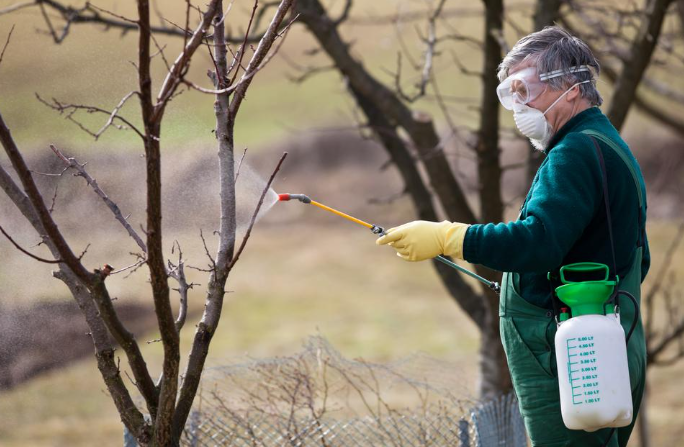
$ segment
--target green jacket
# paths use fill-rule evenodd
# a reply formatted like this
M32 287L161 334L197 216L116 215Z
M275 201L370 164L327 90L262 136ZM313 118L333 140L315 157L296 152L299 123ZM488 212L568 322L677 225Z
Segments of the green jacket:
M472 225L467 231L464 243L464 257L468 262L480 264L499 271L520 273L519 291L521 296L531 303L544 308L552 308L550 289L546 274L564 265L579 262L600 262L613 267L603 194L600 164L590 137L579 132L589 129L600 132L625 150L635 167L644 199L646 195L644 182L638 163L619 134L599 108L593 107L576 115L559 130L549 143L545 158L536 175L522 207L519 220L507 223ZM598 140L605 160L618 275L625 275L639 245L645 247L640 277L644 280L650 265L650 257L645 230L646 209L639 209L637 192L629 168L609 146Z

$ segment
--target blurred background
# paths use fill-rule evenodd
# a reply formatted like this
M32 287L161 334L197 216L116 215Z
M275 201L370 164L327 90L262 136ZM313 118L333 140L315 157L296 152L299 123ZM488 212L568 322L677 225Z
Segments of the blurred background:
M209 356L211 366L296 353L310 335L321 335L345 357L387 363L419 352L451 364L465 400L478 396L480 331L449 294L430 263L404 263L389 249L377 247L369 231L300 203L277 203L259 219L243 257L231 274L221 323ZM572 29L591 44L605 71L597 83L609 109L621 72L639 57L644 26L653 21L653 8L664 10L662 23L621 131L643 169L648 191L648 231L653 265L642 294L652 293L650 318L656 341L675 334L649 370L648 437L634 436L630 445L683 445L681 377L684 370L680 329L684 260L684 247L678 248L683 213L684 161L684 54L683 1L547 1L558 5L550 20ZM238 182L238 205L242 232L259 194L282 152L290 153L274 183L274 191L301 193L372 223L389 227L417 218L403 180L381 143L371 134L344 77L305 26L296 20L276 56L257 74L237 119L236 154L247 151ZM137 33L95 23L71 23L65 38L58 43L66 17L56 9L30 1L0 0L0 46L14 28L0 65L0 111L34 172L59 174L64 167L49 149L50 143L82 163L137 230L145 221L144 148L133 131L110 128L96 140L70 118L96 133L108 117L82 111L73 116L49 108L37 98L113 109L126 94L137 88ZM94 433L104 446L120 443L122 427L96 367L86 325L66 286L50 276L54 267L29 259L2 237L0 249L0 445L91 446ZM340 17L339 32L365 70L396 93L410 109L431 115L440 136L441 149L472 207L481 199L475 151L488 108L482 104L485 55L485 14L492 2L410 0L322 1L330 17ZM203 269L208 263L200 235L201 229L212 252L217 243L218 211L214 96L183 88L169 105L162 129L165 248L172 260L172 243L178 240L188 264ZM109 264L119 269L135 262L137 247L83 180L66 173L60 177L35 175L46 198L53 198L53 215L75 250L88 250L83 260L90 269ZM160 369L162 356L145 268L108 278L108 287L123 317L140 342L154 376ZM498 109L503 219L513 220L529 185L530 152L527 142L516 133L510 113ZM502 53L540 24L540 5L532 0L503 2L503 32L496 36ZM17 242L37 253L49 253L6 196L0 194L0 222ZM188 279L199 284L190 291L190 319L181 339L186 350L203 307L206 273L188 269ZM185 1L156 1L153 23L169 29L185 20ZM254 3L235 0L225 21L230 35L243 36ZM206 73L214 67L206 49L195 55L187 78L211 89ZM119 16L136 17L134 1L98 0L92 3ZM182 37L156 35L165 56L172 61L183 47ZM166 71L161 55L153 58L153 88L159 88ZM127 102L119 113L134 123L141 123L136 99ZM433 58L425 91L421 92L426 54ZM9 161L3 154L0 164L10 171ZM76 9L85 3L64 1Z

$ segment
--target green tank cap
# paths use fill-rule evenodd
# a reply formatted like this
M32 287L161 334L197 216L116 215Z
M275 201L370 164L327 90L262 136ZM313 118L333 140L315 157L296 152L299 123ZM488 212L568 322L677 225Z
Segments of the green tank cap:
M559 299L571 308L573 317L591 314L604 314L603 304L610 298L617 281L608 281L609 273L609 268L605 264L585 262L583 263L576 263L561 267L560 272L560 278L563 285L556 288L556 293ZM581 281L571 281L566 279L566 273L599 273L604 272L603 279L599 280Z

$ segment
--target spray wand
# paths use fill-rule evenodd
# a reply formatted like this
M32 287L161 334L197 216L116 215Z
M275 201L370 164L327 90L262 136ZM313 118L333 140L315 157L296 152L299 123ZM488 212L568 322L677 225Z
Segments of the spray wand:
M304 194L278 194L279 201L283 201L298 200L305 204L310 204L363 226L371 230L372 233L383 237L386 233L384 228L364 221L327 206L318 202L314 201ZM498 282L490 281L471 271L462 267L443 256L439 255L435 259L459 271L480 281L497 293L500 293L500 286Z

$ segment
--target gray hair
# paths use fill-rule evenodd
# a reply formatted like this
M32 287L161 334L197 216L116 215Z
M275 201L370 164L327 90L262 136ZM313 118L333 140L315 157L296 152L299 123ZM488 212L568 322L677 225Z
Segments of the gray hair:
M598 62L585 42L557 26L548 26L542 30L528 35L519 40L508 53L498 67L498 77L501 82L509 76L509 70L524 62L532 61L532 66L536 66L538 74L546 73L556 70L565 70L582 65L587 65L591 71L580 71L553 78L546 81L553 90L564 90L577 83L584 81L591 81L579 86L582 97L587 99L592 106L600 106L604 101L596 87L596 80L601 69Z

